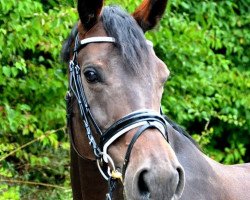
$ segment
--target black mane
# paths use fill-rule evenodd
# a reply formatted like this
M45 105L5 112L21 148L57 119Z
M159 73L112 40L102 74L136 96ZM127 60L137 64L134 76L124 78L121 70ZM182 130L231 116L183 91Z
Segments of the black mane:
M73 53L73 49L71 49L71 46L74 41L75 38L77 34L77 24L76 24L71 31L71 32L69 36L64 43L62 48L61 55L62 61L63 61L68 64L70 59L70 53Z
M148 46L145 39L144 34L142 30L138 25L134 18L130 15L117 6L109 6L104 8L101 17L102 22L105 30L108 36L115 38L116 42L116 46L120 53L123 60L124 66L130 71L137 74L142 71L142 66L143 59L147 57L148 50ZM72 31L69 37L63 46L62 53L62 58L64 62L69 62L70 54L70 47L77 33L77 25L72 30Z
M191 136L192 135L190 135L181 127L170 119L165 115L164 116L165 120L177 131L186 137L200 150L201 150L201 149L197 143Z

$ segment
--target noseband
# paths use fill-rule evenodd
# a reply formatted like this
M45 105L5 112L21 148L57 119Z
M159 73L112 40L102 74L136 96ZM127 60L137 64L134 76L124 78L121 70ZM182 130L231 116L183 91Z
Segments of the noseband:
M149 110L139 110L131 113L122 118L109 127L105 132L102 132L95 120L90 110L81 79L81 71L77 59L78 52L88 44L91 43L116 43L115 39L112 37L91 37L79 41L78 33L75 39L74 51L72 60L69 63L69 88L66 96L67 110L67 116L68 130L71 140L72 147L81 158L84 158L77 149L73 139L71 128L72 96L77 100L83 125L86 131L86 135L97 161L98 167L101 173L106 180L109 180L109 192L107 195L107 199L111 199L112 195L112 191L111 180L114 180L118 178L124 178L132 149L136 141L146 129L158 129L165 139L169 142L167 131L167 123L163 117L155 111ZM125 157L121 176L115 169L114 163L108 153L108 147L117 139L129 131L134 129L138 128L128 147ZM100 136L100 142L98 145L94 137L94 132ZM112 172L111 173L108 164L113 166ZM147 41L149 45L153 46L151 42ZM93 126L94 131L92 130L91 125ZM103 164L106 163L106 166Z

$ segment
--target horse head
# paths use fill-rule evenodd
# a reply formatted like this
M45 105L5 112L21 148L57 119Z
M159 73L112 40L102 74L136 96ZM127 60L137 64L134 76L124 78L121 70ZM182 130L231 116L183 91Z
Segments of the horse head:
M78 11L80 20L72 33L71 39L66 46L70 50L65 53L66 60L70 60L69 75L71 104L68 109L72 110L70 117L72 144L80 156L90 160L97 160L100 171L106 179L116 178L112 173L116 173L122 181L124 190L123 194L125 199L180 199L184 186L184 171L169 143L168 136L167 123L160 113L161 100L164 84L169 75L169 71L164 63L155 55L152 44L144 38L144 33L155 26L164 13L167 1L153 0L144 0L131 16L116 6L103 7L103 0L78 0Z

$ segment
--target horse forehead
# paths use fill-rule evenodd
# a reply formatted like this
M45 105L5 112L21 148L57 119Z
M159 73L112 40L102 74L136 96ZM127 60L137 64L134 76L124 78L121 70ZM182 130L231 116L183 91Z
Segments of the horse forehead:
M88 44L83 48L81 50L79 53L79 57L82 61L81 62L82 64L87 63L99 64L100 66L105 65L110 65L110 62L116 58L117 57L115 54L113 43L104 42L102 43L97 43L93 42Z
M154 65L155 57L150 52L146 60L142 60L139 64L140 66L138 69L136 74L129 73L129 66L125 66L128 64L123 60L120 50L113 47L115 47L113 43L90 43L79 52L81 61L82 64L87 63L91 63L100 65L103 69L107 70L112 73L116 71L119 73L119 76L128 78L137 77L137 79L141 81L147 79L147 83L150 83L149 79L155 75L155 69ZM83 39L93 37L108 36L103 26L102 21L98 21L98 23L87 32L80 32L80 39ZM82 25L77 25L80 27Z
M83 27L81 23L80 21L78 25L78 30L80 34L80 39L84 39L90 37L107 36L107 34L104 28L103 23L99 20L91 29L86 32L83 28Z
M127 64L123 59L118 49L114 47L114 43L92 43L89 44L79 52L79 60L82 67L89 65L98 66L102 71L105 75L107 82L113 83L120 84L120 89L129 89L126 91L132 91L141 87L142 84L146 88L150 88L156 83L158 78L157 67L153 65L158 64L153 61L154 58L151 54L148 61L141 61L140 65L141 65L138 69L137 73L131 72L130 66L127 66Z

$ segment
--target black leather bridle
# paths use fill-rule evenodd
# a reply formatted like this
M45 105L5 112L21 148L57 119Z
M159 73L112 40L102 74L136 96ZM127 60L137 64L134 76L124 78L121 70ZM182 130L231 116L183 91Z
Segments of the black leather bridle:
M107 199L111 199L114 188L115 182L118 179L123 179L126 171L132 149L136 141L142 134L145 130L153 128L159 130L165 139L169 142L167 131L167 123L161 114L159 114L151 110L139 110L129 114L119 120L112 125L104 132L100 129L93 116L90 110L81 79L81 70L77 60L78 52L86 45L90 43L100 43L106 42L115 43L115 39L111 37L93 37L84 39L80 41L77 33L75 40L73 56L69 63L69 88L66 97L67 110L68 130L71 140L71 144L73 148L80 157L84 158L77 149L72 134L71 116L72 110L72 98L74 97L78 104L83 125L86 131L86 135L97 161L98 167L103 177L109 181L109 190L107 194ZM134 128L138 128L129 145L126 153L122 169L122 173L116 171L112 158L108 154L108 147L118 138ZM97 145L92 128L100 137L100 143ZM109 165L111 164L113 169L110 173ZM149 41L146 42L152 45Z

